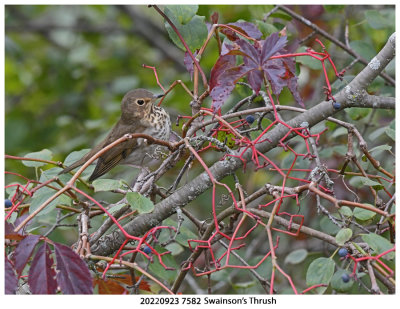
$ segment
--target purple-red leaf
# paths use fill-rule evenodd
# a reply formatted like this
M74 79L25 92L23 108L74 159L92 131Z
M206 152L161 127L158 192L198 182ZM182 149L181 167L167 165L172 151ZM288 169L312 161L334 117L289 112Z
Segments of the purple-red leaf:
M18 280L14 270L12 264L6 256L5 259L5 294L15 294L16 289L18 284Z
M87 266L85 262L71 249L67 246L55 242L54 246L56 255L57 281L63 294L93 294L92 280L91 275Z
M30 289L33 294L55 294L57 289L57 282L55 278L56 274L53 268L53 260L50 255L50 249L46 242L37 250L37 251L32 261L31 266L29 272L28 282Z
M247 76L248 82L257 95L258 95L259 91L260 91L263 80L263 73L259 70L253 70L248 73L248 78Z
M261 62L264 63L272 56L284 48L287 42L287 37L285 36L281 36L281 38L277 32L276 33L272 33L270 36L265 39L261 53Z
M230 23L226 25L228 26L247 36L252 38L257 39L261 38L262 34L257 27L257 26L251 23L247 22L237 22L233 23ZM226 35L231 41L235 41L240 38L239 37L233 30L223 27L222 26L220 31Z
M257 26L252 23L248 22L236 22L234 23L229 23L228 25L237 29L242 32L248 36L257 40L261 38L262 34L257 27Z
M297 82L298 78L295 76L293 77L287 81L287 85L295 100L301 107L305 108L305 105L301 97L297 87L298 86Z
M258 50L252 45L245 40L239 40L236 42L235 43L239 45L242 51L251 59L254 64L258 66L259 63L260 65L260 54Z
M15 251L14 258L15 268L17 272L18 276L20 276L24 268L27 263L33 252L34 248L39 241L40 236L38 235L29 235L26 237L20 242Z
M233 67L236 63L236 57L232 55L227 54L227 55L220 56L211 71L209 83L209 86L211 90L219 84L219 80L221 75L226 72L226 70Z

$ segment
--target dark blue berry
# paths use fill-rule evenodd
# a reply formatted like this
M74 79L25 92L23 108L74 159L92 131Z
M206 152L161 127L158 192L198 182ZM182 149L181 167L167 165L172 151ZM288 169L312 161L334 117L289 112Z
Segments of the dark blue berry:
M341 279L342 277L342 281L346 283L350 281L350 277L347 273L343 273L345 274L342 274Z
M340 109L341 107L341 103L337 102L334 102L333 105L334 109Z
M151 248L149 246L145 246L147 247L144 247L143 252L147 254L151 254L152 252Z
M5 207L7 208L12 207L12 204L11 200L7 199L5 199Z
M255 117L253 115L250 115L246 116L246 119L247 123L251 124L255 121Z
M344 257L347 256L348 252L346 248L343 248L339 249L338 253L340 257Z

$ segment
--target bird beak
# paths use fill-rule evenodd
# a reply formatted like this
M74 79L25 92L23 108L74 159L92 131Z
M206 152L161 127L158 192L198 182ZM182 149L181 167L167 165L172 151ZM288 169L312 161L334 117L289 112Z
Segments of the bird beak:
M159 95L155 95L155 98L160 99L158 98L162 98L165 94L161 94Z

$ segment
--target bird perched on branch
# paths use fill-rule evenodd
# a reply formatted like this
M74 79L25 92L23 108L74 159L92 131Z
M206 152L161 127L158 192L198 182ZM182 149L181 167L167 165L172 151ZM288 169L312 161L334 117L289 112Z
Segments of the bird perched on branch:
M164 95L155 95L149 91L144 89L135 89L127 93L122 100L121 109L121 117L104 140L96 146L83 157L79 160L64 169L60 173L66 173L86 163L92 156L105 147L126 134L139 133L146 134L160 140L169 141L171 130L171 124L169 115L164 109L155 105L156 100ZM154 160L159 155L158 151L166 147L150 143L144 138L132 138L121 143L113 147L100 156L97 161L95 169L89 179L89 181L93 181L106 173L118 164L126 164L138 166L144 166Z

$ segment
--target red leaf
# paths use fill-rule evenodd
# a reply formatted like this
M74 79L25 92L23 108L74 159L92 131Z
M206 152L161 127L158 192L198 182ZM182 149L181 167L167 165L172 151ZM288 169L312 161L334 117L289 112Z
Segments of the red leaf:
M17 277L13 268L13 266L7 257L5 257L5 294L15 294L16 289L17 287L18 281Z
M218 22L219 16L218 12L214 12L211 16L211 21L213 24L217 24Z
M24 268L27 263L33 252L34 248L39 241L40 236L38 235L29 235L26 237L20 242L15 251L14 258L15 268L17 272L18 276L20 276Z
M5 221L5 227L4 225L5 231L5 238L8 239L17 240L19 241L23 239L25 237L20 234L14 231L15 226L11 223L7 221Z
M54 262L50 255L51 251L46 242L37 250L37 251L33 259L29 272L28 283L33 294L55 294L57 289L56 273L52 266L53 266Z
M54 245L56 256L57 280L63 294L93 294L92 280L91 275L87 266L85 262L71 249L67 246L58 243L54 243Z

